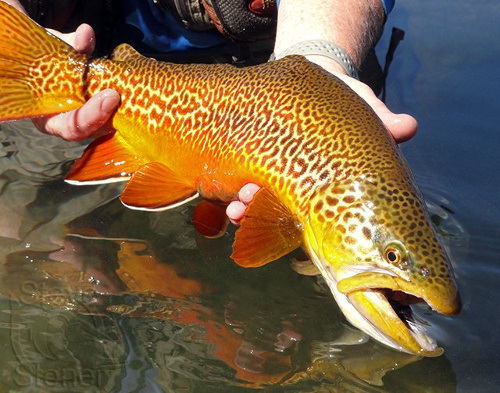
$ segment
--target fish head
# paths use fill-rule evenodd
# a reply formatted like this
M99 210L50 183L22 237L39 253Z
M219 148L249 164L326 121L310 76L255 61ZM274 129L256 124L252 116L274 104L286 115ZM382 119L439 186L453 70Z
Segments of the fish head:
M424 302L439 313L449 315L459 313L460 303L457 288L452 275L451 266L445 251L439 241L427 214L421 197L412 178L390 179L375 175L361 177L355 181L345 181L320 187L311 198L307 225L304 226L305 246L311 258L324 277L345 316L352 324L382 343L404 352L426 356L439 356L443 351L427 333L422 323L412 313L410 305L416 302Z

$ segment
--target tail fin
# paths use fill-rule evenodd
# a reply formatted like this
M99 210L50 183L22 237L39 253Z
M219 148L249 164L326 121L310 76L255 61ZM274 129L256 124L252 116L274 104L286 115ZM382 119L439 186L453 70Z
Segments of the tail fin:
M49 33L15 8L0 0L0 121L15 120L25 118L30 118L62 112L74 109L84 102L84 73L87 62L87 57L75 51L72 47Z

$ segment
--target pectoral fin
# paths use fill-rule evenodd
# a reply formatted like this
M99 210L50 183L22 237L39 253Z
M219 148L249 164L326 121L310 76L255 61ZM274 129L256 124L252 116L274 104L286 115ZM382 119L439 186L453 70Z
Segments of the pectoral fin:
M123 190L121 198L122 203L128 207L139 210L156 211L166 210L180 205L198 197L198 193L193 182L180 176L161 163L154 162L143 165L133 174Z
M291 266L293 270L299 274L307 276L313 276L320 275L321 273L311 260L307 259L308 260L294 258L292 261Z
M75 163L66 177L68 183L79 185L96 184L101 184L128 180L130 176L140 165L144 164L140 158L130 152L117 134L105 136L96 140L89 145L83 154Z
M226 206L212 203L206 200L202 200L195 208L193 215L193 224L196 230L205 237L212 238L216 238L222 236L225 232L229 221L226 212Z
M241 227L236 231L232 257L239 265L246 267L259 267L275 260L299 247L302 242L302 231L299 225L289 210L278 198L273 192L263 188L257 192L253 200L249 205L241 222Z

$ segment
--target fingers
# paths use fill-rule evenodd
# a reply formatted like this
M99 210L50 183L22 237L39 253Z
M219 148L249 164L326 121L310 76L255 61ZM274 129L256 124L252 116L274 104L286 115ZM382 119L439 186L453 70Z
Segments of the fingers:
M386 110L382 110L377 113L388 130L392 135L396 141L396 142L400 143L408 140L412 138L415 134L417 132L418 124L415 118L410 115L406 114L395 114L388 109L384 106Z
M253 183L247 183L247 184L243 186L239 192L238 196L241 202L248 205L253 199L253 198L256 193L260 188L261 187Z
M411 116L407 114L396 114L389 110L385 104L377 97L369 86L345 74L343 68L335 61L323 56L310 55L306 57L313 62L319 65L346 83L349 87L369 104L382 121L397 143L403 142L413 137L417 130L418 125L416 120Z
M240 201L233 201L228 205L226 209L226 213L229 219L233 224L238 225L241 220L242 219L247 206L242 202Z
M249 183L244 186L240 189L238 196L239 200L231 202L228 206L226 210L226 214L232 223L238 225L240 220L242 219L246 209L247 205L251 202L253 198L256 193L260 188L259 186L253 183Z
M93 29L90 25L86 24L81 24L75 32L75 39L73 47L79 52L84 54L91 55L95 49L96 39L95 33Z
M105 126L120 103L120 96L116 91L109 89L97 94L81 107L73 111L62 113L58 115L45 117L33 120L36 127L42 132L61 137L66 140L73 141L78 141L92 136L97 137L110 130ZM72 46L79 52L87 55L91 55L95 48L95 33L91 26L85 24L81 24L74 33L64 34L54 30L48 30L53 34Z
M79 52L87 55L91 55L95 48L96 38L95 33L93 29L90 25L86 24L82 24L77 28L75 32L65 34L55 30L47 29L49 31L53 34L73 47Z
M81 107L76 110L49 117L35 119L34 122L38 129L46 133L57 136L69 141L80 141L93 135L94 137L99 136L110 130L110 127L106 128L104 127L120 103L120 96L115 90L107 89L94 96ZM98 130L100 131L98 135L94 135Z
M395 140L399 143L407 140L413 137L417 131L418 124L415 118L407 114L396 114L389 110L385 104L377 97L369 86L359 81L344 74L335 73L335 75L341 79L369 104L382 121Z

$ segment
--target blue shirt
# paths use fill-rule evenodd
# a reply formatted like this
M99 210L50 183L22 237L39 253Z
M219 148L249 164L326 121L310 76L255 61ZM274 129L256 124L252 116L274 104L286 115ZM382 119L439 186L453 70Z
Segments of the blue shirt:
M163 12L154 4L152 0L143 1L137 0L122 0L119 4L121 13L124 19L125 24L119 27L117 36L124 40L141 52L162 52L179 51L197 48L209 48L223 44L228 41L217 31L199 32L187 29L176 19L171 14ZM394 6L395 0L381 0L387 16ZM276 2L279 6L279 0Z
M119 4L121 13L124 19L124 24L120 25L117 36L129 43L140 51L149 51L166 52L191 49L194 48L209 48L228 42L217 30L206 32L199 32L186 29L181 23L170 14L162 11L150 0L145 1L131 0L122 0Z
M382 3L385 13L386 16L390 13L394 6L395 2L395 0L382 0Z

